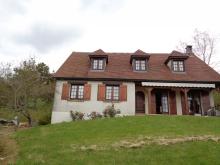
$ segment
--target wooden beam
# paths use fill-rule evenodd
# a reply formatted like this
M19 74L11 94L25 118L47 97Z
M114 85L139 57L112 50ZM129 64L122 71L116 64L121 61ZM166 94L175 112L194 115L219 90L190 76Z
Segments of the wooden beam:
M147 87L148 99L148 112L149 114L153 114L152 107L152 106L151 103L152 105L151 101L152 103L151 96L151 91L154 89L150 87L148 89Z
M184 97L185 109L185 113L183 114L188 115L189 113L189 108L188 101L188 97L187 92L188 94L189 89L185 88L183 89Z

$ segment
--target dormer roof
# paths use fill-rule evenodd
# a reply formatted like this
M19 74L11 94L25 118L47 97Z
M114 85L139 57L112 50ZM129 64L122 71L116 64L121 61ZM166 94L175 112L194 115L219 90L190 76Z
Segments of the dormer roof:
M132 62L132 60L135 59L149 59L150 57L151 56L147 53L139 49L138 50L134 52L131 56L130 61L131 64Z
M172 51L166 60L165 63L166 64L171 60L186 60L189 56L184 53L182 53L178 51L174 51L176 50Z
M105 58L107 63L108 63L108 57L107 53L106 53L101 49L99 49L95 51L90 54L89 55L90 60L92 58Z

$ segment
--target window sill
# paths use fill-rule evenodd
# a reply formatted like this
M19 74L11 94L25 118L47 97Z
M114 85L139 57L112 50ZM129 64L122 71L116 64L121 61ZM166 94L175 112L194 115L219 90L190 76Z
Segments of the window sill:
M102 69L104 70L96 70L90 69L90 72L104 72L106 70Z
M146 70L133 70L133 72L142 73L146 73L148 71Z
M172 71L172 73L177 74L186 74L186 72L184 70L183 72L179 71Z
M70 99L67 101L74 102L84 102L86 100L82 99Z
M120 103L122 101L116 100L105 100L102 102L109 103Z

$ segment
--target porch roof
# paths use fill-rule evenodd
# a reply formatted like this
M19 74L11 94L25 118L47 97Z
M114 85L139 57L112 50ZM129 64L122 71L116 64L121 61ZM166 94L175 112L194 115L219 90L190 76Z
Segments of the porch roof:
M142 86L148 86L163 87L185 87L200 88L215 88L215 84L207 83L175 83L159 82L142 82Z

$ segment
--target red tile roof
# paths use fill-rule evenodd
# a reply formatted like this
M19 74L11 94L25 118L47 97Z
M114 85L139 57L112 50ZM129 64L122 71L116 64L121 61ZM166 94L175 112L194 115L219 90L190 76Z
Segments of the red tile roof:
M141 72L133 71L130 62L130 58L134 53L105 53L105 55L108 55L108 63L104 71L94 71L90 70L90 60L89 55L91 55L91 52L73 52L69 57L54 75L55 78L66 79L102 79L127 80L140 81L138 80L147 81L159 81L192 82L220 82L220 75L210 67L197 57L193 54L188 57L185 61L185 73L173 73L165 63L168 58L173 55L178 56L186 56L183 54L175 51L171 53L149 53L150 57L148 61L148 70L145 72ZM102 54L101 49L96 52L100 56Z

